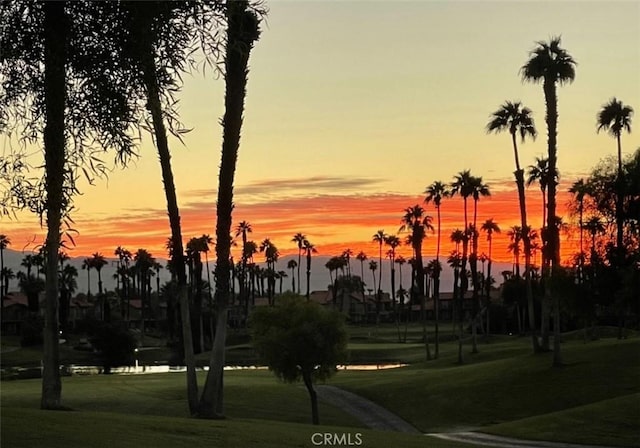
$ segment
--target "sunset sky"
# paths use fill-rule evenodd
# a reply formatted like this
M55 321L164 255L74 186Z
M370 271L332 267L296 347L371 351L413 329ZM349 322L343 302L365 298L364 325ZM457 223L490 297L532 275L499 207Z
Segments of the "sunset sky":
M542 86L522 83L519 73L536 41L562 34L562 44L578 62L575 83L559 88L558 164L561 174L559 213L570 219L564 210L568 185L585 174L602 158L616 153L615 141L608 134L596 134L595 119L600 107L613 96L640 110L640 2L440 1L393 1L268 1L270 12L261 37L251 56L245 118L236 177L234 224L245 219L253 225L253 240L271 239L283 254L298 252L290 241L293 234L303 232L323 255L337 255L346 247L375 256L378 250L369 240L378 229L397 233L403 209L423 201L425 187L437 179L448 183L457 172L467 169L490 184L493 196L480 202L478 221L494 218L504 230L519 223L512 148L508 134L488 135L483 130L491 115L505 100L520 100L533 111L540 137L521 145L521 163L528 165L547 152ZM99 251L110 257L118 244L134 251L141 246L162 257L169 230L159 164L150 138L142 140L139 160L125 171L115 171L94 187L84 185L73 216L79 233L71 256L82 256ZM215 202L221 142L224 82L210 73L186 75L180 108L182 121L194 130L185 136L185 146L172 139L173 161L185 239L205 233L215 235ZM36 216L21 212L17 221L1 217L0 232L9 235L14 250L28 250L45 235ZM448 234L462 225L462 200L457 198L443 202L443 253L449 252ZM532 225L540 227L541 201L539 188L531 186L527 198ZM625 154L640 147L637 131L621 139ZM508 260L505 236L494 244L494 259ZM435 236L426 242L426 256L435 253ZM424 205L435 218L435 208ZM487 251L482 237L480 251Z

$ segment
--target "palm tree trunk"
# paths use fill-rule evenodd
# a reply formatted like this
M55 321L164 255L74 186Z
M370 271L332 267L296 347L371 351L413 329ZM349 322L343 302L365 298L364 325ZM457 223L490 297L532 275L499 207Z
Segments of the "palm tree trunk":
M64 123L66 96L65 70L67 34L67 20L64 12L65 2L45 2L44 7L44 50L45 54L44 73L45 118L46 122L44 131L47 207L46 269L45 290L46 300L44 337L41 409L61 409L61 384L59 368L58 319L58 262L57 257L60 244L60 231L62 218L65 153Z
M143 66L145 83L147 90L149 108L152 118L156 143L160 162L171 231L172 244L173 248L172 255L172 264L177 277L177 288L181 319L183 347L187 374L186 373L188 403L190 414L195 415L197 408L198 387L195 366L195 358L193 345L190 310L188 299L188 289L180 220L175 184L170 161L171 157L165 128L162 117L162 108L160 100L159 91L155 68L155 63L152 54L149 50L146 54L146 60Z
M546 115L546 121L548 132L548 178L547 185L548 192L547 211L547 232L549 236L549 248L548 255L551 259L551 268L548 275L553 275L554 270L559 267L560 250L559 233L559 229L556 220L556 192L557 188L555 176L557 169L557 100L555 80L545 78L543 85L547 112ZM560 350L559 299L557 293L555 295L551 289L549 283L547 289L553 300L554 324L554 345L553 366L558 366L562 365L562 361Z
M306 260L307 258L306 267L306 300L309 301L310 299L310 285L311 263L311 251L309 248L307 251Z
M441 237L441 217L440 206L438 203L437 208L438 231L437 234L437 245L436 258L437 264L436 268L438 270L434 279L434 316L435 320L434 325L434 340L435 348L434 359L439 359L439 309L440 305L439 300L440 278L440 264L439 260Z
M258 23L254 13L246 11L247 2L243 1L227 2L227 15L228 23L225 67L226 71L225 112L223 120L223 139L219 178L216 233L216 304L218 313L216 331L210 361L210 366L199 404L199 416L211 418L223 415L223 369L225 362L225 348L230 279L230 242L229 235L231 231L233 203L233 185L239 147L247 79L247 67L250 51L254 42L258 37Z
M301 280L300 276L301 264L301 252L302 252L300 247L299 245L298 262L297 271L298 281L298 285L297 292L299 296L301 293Z
M624 194L624 189L621 142L620 132L616 134L617 139L618 161L617 185L616 206L616 225L617 229L616 240L619 261L622 262L623 254L623 227L624 221L623 216Z

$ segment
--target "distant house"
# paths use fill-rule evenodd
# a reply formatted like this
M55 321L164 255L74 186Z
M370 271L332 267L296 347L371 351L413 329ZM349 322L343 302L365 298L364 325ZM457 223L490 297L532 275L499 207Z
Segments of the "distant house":
M88 317L93 316L94 312L94 304L88 301L86 295L82 294L81 296L80 294L70 300L69 309L69 321L74 322L78 320L82 320Z
M28 299L26 295L20 292L10 292L2 297L2 319L1 332L5 335L16 335L20 334L22 323L28 316Z

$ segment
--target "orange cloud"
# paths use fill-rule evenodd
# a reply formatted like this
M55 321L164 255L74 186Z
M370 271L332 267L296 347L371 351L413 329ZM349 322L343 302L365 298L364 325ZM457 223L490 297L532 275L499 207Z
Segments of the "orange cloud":
M433 225L437 227L435 207L431 204L423 204L423 195L412 195L393 193L329 194L328 187L333 178L315 178L309 181L316 193L288 195L280 188L276 188L271 199L254 200L254 194L245 191L238 195L233 222L245 220L252 224L253 232L250 237L258 242L269 237L279 249L282 255L297 254L297 247L290 240L295 233L302 232L315 244L320 254L330 256L339 254L348 247L355 253L363 250L373 259L377 259L379 247L370 240L378 228L395 235L399 230L404 208L420 203L433 218ZM73 256L83 256L97 251L110 256L118 245L134 250L144 247L159 258L166 255L165 244L170 233L167 214L164 209L127 210L123 214L100 217L77 216L75 226L79 233L75 238L76 245L72 252ZM493 258L497 261L510 261L511 257L507 250L509 242L506 233L511 226L520 224L518 201L513 180L497 180L490 183L493 193L491 197L481 199L478 205L477 220L479 225L490 217L499 224L503 232L495 236L493 242ZM183 195L190 200L180 207L184 241L202 234L215 235L215 203L211 192L195 191ZM454 247L450 240L452 230L463 227L463 202L460 197L443 200L441 209L442 227L441 255L446 256ZM38 243L42 242L44 231L36 226L13 226L3 232L10 235L14 249L22 249L21 245L33 240L35 234ZM542 201L539 189L533 187L527 190L528 221L535 228L541 227ZM570 198L565 184L558 191L558 212L567 219L568 213L565 206ZM424 257L434 257L436 250L436 234L429 234L424 244ZM575 239L564 236L562 258L567 258L577 250ZM485 236L481 234L478 251L488 253L488 247ZM404 246L397 251L407 257L411 257L411 248ZM468 200L468 219L473 220L473 200ZM368 185L369 180L363 179L349 185ZM261 183L249 187L270 189L267 184Z

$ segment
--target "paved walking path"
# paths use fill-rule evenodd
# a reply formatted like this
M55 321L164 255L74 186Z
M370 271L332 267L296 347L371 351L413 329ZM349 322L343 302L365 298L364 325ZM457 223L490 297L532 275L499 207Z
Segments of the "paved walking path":
M454 433L433 433L425 435L447 440L468 443L478 446L486 446L510 448L611 448L598 445L590 445L574 444L558 442L538 441L526 440L510 438L475 432L456 432Z
M378 430L420 434L420 431L396 415L379 405L358 395L330 385L317 385L317 390L318 398L340 408L353 416L370 428Z
M370 428L378 430L419 434L421 432L410 424L381 406L365 398L334 386L326 385L316 385L318 397L324 401L342 409L356 418ZM470 444L476 446L487 446L507 448L611 448L602 446L573 444L557 442L536 441L516 439L469 431L462 431L447 433L432 433L424 435L431 437Z

